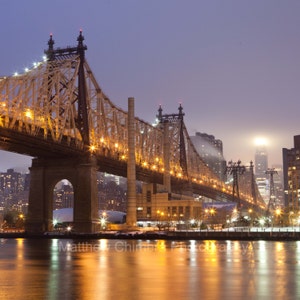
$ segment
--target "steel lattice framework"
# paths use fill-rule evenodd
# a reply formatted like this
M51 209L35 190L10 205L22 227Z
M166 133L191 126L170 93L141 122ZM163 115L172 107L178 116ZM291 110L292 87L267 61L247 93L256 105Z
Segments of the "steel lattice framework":
M48 43L47 58L23 74L4 77L0 78L0 127L14 132L44 140L54 145L64 143L64 147L76 149L80 152L91 152L97 157L105 157L126 163L128 154L128 119L127 112L117 107L105 94L97 82L90 67L84 57L84 52L83 37L81 31L78 40L78 46L54 50L52 36ZM230 188L215 175L207 166L198 154L189 137L188 132L183 121L182 106L179 110L179 118L174 115L162 115L159 110L160 125L154 126L135 117L135 130L136 164L143 170L163 174L165 165L163 152L164 134L162 122L168 122L170 150L170 176L203 186L207 186L221 193L231 195ZM259 207L263 207L263 202L252 199L251 188L248 193L240 186L241 196L247 203L259 203ZM83 96L85 102L84 106L80 100Z

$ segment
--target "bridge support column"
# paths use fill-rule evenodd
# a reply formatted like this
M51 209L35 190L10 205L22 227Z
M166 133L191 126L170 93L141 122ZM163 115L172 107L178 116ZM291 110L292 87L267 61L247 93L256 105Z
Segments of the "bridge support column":
M29 200L28 215L26 223L26 231L30 233L40 233L53 230L53 191L55 186L60 180L65 179L69 180L73 186L74 198L74 206L73 223L75 232L86 233L93 233L98 229L99 223L98 209L97 188L97 165L95 160L89 156L84 159L33 159L32 165L30 169L30 174L31 178L30 185Z
M136 226L137 218L137 210L136 205L137 207L136 194L136 171L135 162L136 164L135 155L135 130L134 107L134 98L130 97L132 98L128 98L128 152L129 158L128 156L127 175L127 206L126 225L130 227L131 226Z

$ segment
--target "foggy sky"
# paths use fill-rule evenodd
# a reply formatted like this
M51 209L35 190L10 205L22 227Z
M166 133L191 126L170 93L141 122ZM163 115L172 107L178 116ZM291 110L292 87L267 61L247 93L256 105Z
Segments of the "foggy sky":
M293 136L299 134L300 52L300 0L254 0L250 1L236 0L150 0L87 0L83 1L71 0L34 1L2 0L0 4L1 12L0 25L1 46L0 75L9 75L31 66L33 62L41 59L51 32L55 41L55 47L75 46L79 30L82 29L87 47L86 58L100 86L116 105L127 111L127 97L135 97L136 116L148 122L153 123L160 103L164 113L176 113L180 102L183 107L186 125L191 136L198 132L208 133L223 141L224 156L226 160L241 161L246 164L255 157L254 137L260 136L270 140L267 149L270 163L282 163L282 148L293 148ZM30 165L31 159L0 151L0 171L13 167Z

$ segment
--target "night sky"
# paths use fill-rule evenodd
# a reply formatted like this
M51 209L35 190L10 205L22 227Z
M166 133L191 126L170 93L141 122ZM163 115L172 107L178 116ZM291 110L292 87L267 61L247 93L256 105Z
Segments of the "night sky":
M1 48L0 75L10 75L16 72L21 72L35 61L41 60L51 32L57 47L77 45L76 38L82 28L88 50L86 54L87 60L100 86L116 105L127 111L127 97L135 97L136 116L150 123L154 121L159 105L163 107L163 113L176 113L181 102L185 113L185 122L191 136L197 131L208 133L223 141L224 155L227 160L241 160L245 164L254 159L255 149L254 141L256 137L264 137L268 142L267 147L270 165L274 163L282 164L282 148L293 148L293 136L300 133L300 4L298 0L218 0L93 0L53 0L49 1L31 0L1 0L0 5L1 10L0 27ZM0 171L21 166L30 166L32 159L0 151Z

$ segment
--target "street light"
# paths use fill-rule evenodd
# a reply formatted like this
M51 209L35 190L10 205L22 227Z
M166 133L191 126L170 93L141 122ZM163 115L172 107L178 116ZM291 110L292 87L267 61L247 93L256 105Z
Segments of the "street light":
M209 212L210 212L211 215L214 215L216 212L214 208L210 208Z
M259 220L259 224L263 227L265 223L265 222L264 218L260 218Z
M102 217L101 215L100 221L101 229L105 229L106 228L107 220L107 216L106 212L102 212Z

